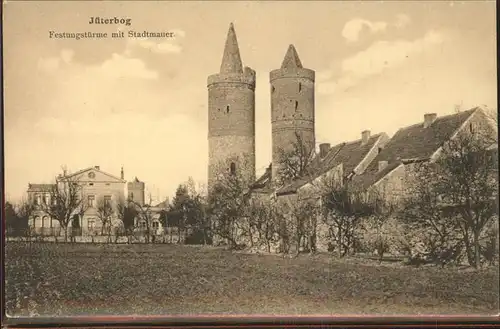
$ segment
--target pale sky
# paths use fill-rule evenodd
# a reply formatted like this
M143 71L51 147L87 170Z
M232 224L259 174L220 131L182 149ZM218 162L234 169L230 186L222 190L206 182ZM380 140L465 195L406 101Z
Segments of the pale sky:
M199 183L206 183L208 157L206 76L218 72L229 23L234 23L243 63L257 71L256 104L256 120L257 174L261 174L271 159L271 140L269 71L279 68L289 44L294 44L304 67L316 70L316 142L336 143L360 138L361 130L369 129L373 133L386 132L391 136L398 128L422 121L424 113L435 112L441 115L453 113L457 103L466 108L484 104L495 109L497 102L495 1L425 1L345 2L338 1L220 2L154 2L138 1L76 2L21 2L11 1L4 5L5 165L6 198L14 199L23 196L29 183L50 183L65 164L71 172L95 165L112 174L118 175L123 164L126 179L130 180L137 176L162 198L173 195L177 186L191 176ZM49 39L49 29L58 32L114 32L117 25L88 25L90 16L131 17L132 25L120 27L125 31L173 31L176 37L155 40L113 39L93 40Z

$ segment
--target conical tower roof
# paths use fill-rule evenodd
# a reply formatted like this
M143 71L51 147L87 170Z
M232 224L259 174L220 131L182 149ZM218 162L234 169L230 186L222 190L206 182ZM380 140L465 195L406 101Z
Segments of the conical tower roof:
M293 44L290 44L281 66L281 70L282 69L303 68L302 64L300 60L296 50Z
M243 67L240 55L236 34L234 28L233 23L231 23L228 32L224 50L222 61L220 69L220 73L243 73Z

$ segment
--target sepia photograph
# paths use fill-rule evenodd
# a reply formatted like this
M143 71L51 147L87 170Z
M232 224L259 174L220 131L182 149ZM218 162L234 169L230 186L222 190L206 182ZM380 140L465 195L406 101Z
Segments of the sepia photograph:
M496 1L15 1L3 1L4 279L5 311L9 319L116 316L220 316L494 316L499 314L499 236Z

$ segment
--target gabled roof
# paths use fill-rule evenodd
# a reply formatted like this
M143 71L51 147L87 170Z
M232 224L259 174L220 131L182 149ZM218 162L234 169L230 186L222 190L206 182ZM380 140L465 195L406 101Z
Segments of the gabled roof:
M325 155L324 159L320 159L318 155L313 161L313 164L311 170L312 173L310 177L299 179L283 187L276 193L280 195L295 193L299 188L316 178L342 164L344 177L347 177L361 162L379 139L382 134L377 134L370 137L364 145L361 139L355 141L340 143L330 148L329 152Z
M28 187L28 192L48 192L52 191L55 185L56 184L29 184Z
M266 169L265 173L263 174L252 184L251 188L252 192L257 193L259 193L268 194L273 192L272 185L271 187L272 179L272 164L270 164Z
M77 171L77 172L65 175L66 176L59 177L59 179L70 178L84 173L93 170L91 171L96 171L101 173L114 179L122 182L126 182L125 180L113 175L103 171L98 168L97 168L94 166L93 166Z
M353 184L359 188L365 189L374 184L401 164L411 160L417 160L428 159L448 140L452 137L455 133L471 116L479 108L474 108L470 110L436 118L430 126L425 128L423 122L399 129L370 164L362 175L354 177ZM379 172L378 167L379 161L387 161L388 165L384 169Z

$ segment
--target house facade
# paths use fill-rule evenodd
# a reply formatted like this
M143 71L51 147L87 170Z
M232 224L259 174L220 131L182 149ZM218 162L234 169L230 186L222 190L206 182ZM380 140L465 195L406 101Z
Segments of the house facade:
M101 170L99 166L92 166L73 173L65 173L57 177L55 184L28 184L28 201L35 207L29 222L30 227L35 235L52 236L64 235L60 222L50 216L49 212L45 210L48 206L57 202L57 195L65 192L64 186L68 184L78 184L78 198L81 198L80 206L75 209L71 215L71 219L67 225L72 235L81 236L107 235L111 231L119 230L123 225L117 214L117 205L124 204L129 200L136 206L138 215L134 222L136 230L141 231L145 226L143 216L150 222L150 232L161 232L162 225L159 219L161 208L148 206L147 211L140 211L146 207L144 203L145 184L136 178L131 182L127 182L124 178L123 168L119 177ZM140 214L148 214L145 216Z

